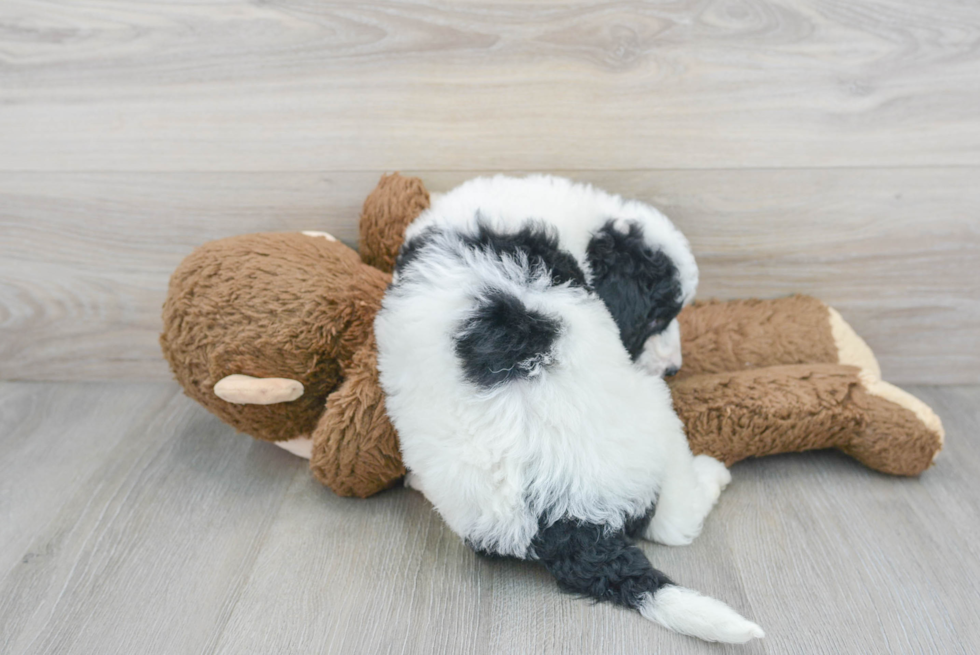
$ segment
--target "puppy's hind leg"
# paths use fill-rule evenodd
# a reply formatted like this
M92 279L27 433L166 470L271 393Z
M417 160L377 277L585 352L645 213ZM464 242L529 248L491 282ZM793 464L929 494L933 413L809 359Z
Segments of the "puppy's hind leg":
M644 535L647 539L667 545L687 545L700 534L705 519L717 501L721 492L731 480L731 475L723 463L706 455L692 456L686 444L675 449L675 455L665 468L666 473L657 502L656 511Z

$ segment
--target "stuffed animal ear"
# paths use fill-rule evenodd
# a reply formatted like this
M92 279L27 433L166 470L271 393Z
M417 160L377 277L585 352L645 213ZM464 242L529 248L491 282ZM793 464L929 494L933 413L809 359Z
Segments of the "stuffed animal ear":
M407 226L422 212L429 207L430 201L429 194L421 180L414 177L405 177L395 173L391 175L384 175L365 201L360 220L359 252L364 262L389 273L393 271L395 263Z
M355 354L353 364L346 372L346 378L339 388L328 397L325 411L312 435L313 445L309 466L315 477L339 495L346 496L368 497L393 485L407 473L401 459L396 432L385 411L384 396L378 379L376 345L372 334L367 344Z

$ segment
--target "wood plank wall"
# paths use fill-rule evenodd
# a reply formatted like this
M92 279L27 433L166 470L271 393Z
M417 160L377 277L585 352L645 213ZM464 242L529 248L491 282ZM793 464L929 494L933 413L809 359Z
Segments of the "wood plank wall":
M0 4L0 379L162 379L170 377L155 342L168 274L193 247L209 239L251 231L321 229L353 241L359 204L383 171L417 173L436 191L484 171L555 171L657 204L689 235L702 267L701 297L773 296L806 291L834 304L878 352L886 377L898 383L980 383L980 4L951 0L672 0L661 2L330 2L299 0L156 3L131 0L6 0Z

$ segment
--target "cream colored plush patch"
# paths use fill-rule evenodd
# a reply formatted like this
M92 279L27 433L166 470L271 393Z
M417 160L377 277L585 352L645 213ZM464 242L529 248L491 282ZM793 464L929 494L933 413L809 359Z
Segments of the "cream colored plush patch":
M329 241L337 241L336 237L328 233L320 231L302 231L302 234L307 236L314 237L321 237L325 238Z
M302 396L304 392L304 386L299 381L285 378L256 378L251 376L235 374L224 378L214 385L214 392L220 399L237 404L251 404L266 405L292 401Z
M834 308L828 307L831 330L838 352L840 364L854 366L861 369L859 376L863 385L868 392L900 406L914 413L927 429L938 435L941 446L944 442L945 434L941 421L929 406L911 394L881 379L880 367L871 349L866 343L841 316Z
M838 351L839 364L854 366L862 369L862 374L867 376L869 381L874 380L880 380L881 376L880 367L871 349L866 343L841 316L833 307L827 307L829 314L829 319L833 338Z
M272 442L277 446L297 456L308 460L311 458L313 443L310 437L301 435L285 441L278 441Z

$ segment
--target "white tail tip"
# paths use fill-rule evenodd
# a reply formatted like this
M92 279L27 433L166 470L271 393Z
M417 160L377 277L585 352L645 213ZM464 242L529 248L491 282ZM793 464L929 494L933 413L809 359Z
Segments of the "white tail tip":
M673 631L709 641L732 643L744 643L753 638L761 638L765 636L760 626L744 618L723 602L700 594L692 590L672 585L660 588L654 595L647 597L640 608L641 615Z

